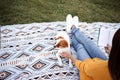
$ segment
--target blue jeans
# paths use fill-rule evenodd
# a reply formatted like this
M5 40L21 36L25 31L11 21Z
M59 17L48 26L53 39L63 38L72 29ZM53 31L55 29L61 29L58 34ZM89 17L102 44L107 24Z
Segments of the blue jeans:
M79 29L75 28L73 28L72 31L72 42L71 42L73 47L77 53L77 59L82 60L82 61L88 58L96 58L94 57L99 58L100 58L104 60L107 60L107 57L104 52L101 51L97 45L86 36L81 32L80 31Z

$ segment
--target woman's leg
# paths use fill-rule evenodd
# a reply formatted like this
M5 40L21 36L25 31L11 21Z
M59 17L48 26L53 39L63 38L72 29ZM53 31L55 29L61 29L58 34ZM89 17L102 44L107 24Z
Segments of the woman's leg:
M72 34L74 37L78 42L78 43L83 45L85 49L86 51L87 49L86 53L87 51L89 55L91 58L97 57L105 60L107 59L107 57L104 52L101 51L98 46L94 43L87 37L81 32L80 31L80 30L74 27L72 30ZM85 54L83 53L81 52L81 54ZM75 48L77 48L76 46Z
M72 44L73 47L77 53L76 56L77 54L77 59L84 61L86 59L91 57L88 55L88 53L82 44L79 43L75 38L75 36L72 36L72 42L71 40Z

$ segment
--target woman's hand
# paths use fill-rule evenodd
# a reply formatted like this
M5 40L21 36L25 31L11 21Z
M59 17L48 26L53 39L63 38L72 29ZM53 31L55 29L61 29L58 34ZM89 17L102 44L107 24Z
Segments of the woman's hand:
M70 53L66 52L63 52L59 55L62 57L68 58L71 59L74 64L76 64L74 63L78 60L77 59L73 57Z
M62 52L60 55L61 57L70 58L72 55L70 53L66 52Z
M106 53L110 54L111 48L111 47L108 43L106 47L105 45L105 49Z

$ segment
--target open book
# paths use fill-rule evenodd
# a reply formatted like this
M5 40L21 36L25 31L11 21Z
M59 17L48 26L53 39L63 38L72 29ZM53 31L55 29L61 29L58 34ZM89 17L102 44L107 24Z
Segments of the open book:
M108 43L111 47L112 45L112 40L114 35L117 30L118 29L108 29L101 27L103 28L100 28L98 36L98 45L101 46L107 46Z

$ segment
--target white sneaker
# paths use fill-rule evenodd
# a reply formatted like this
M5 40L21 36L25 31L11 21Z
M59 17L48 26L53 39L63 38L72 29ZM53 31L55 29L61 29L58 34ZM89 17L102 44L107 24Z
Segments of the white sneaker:
M72 15L70 14L68 14L66 18L66 26L67 24L66 29L67 33L71 33L71 28L73 24L73 23Z
M78 27L79 20L78 16L74 16L73 19L73 24L77 29Z

